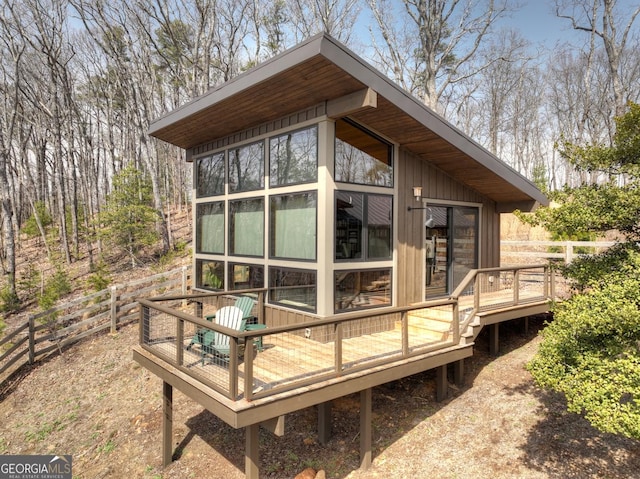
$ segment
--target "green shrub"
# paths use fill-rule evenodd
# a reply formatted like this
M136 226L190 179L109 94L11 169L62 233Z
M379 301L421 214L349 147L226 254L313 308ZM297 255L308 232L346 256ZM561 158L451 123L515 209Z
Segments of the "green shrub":
M88 277L87 282L90 288L97 292L105 289L111 284L111 279L109 271L108 266L105 262L101 260L97 264L94 269L93 273Z
M67 273L61 268L56 268L54 275L45 282L44 290L38 301L39 306L44 310L47 310L54 306L57 301L63 296L71 292L72 288Z
M527 367L540 386L562 392L566 397L569 410L584 415L594 427L600 430L640 439L640 295L640 254L627 251L627 263L618 264L618 269L611 271L597 282L591 282L588 290L559 305L556 309L553 322L549 323L542 333L543 340L537 354Z
M53 223L53 219L47 210L44 202L35 202L35 209L42 225L45 230ZM40 231L37 224L35 212L33 213L22 226L21 231L29 237L36 237L40 235Z
M17 294L11 291L8 285L5 285L0 291L0 312L7 313L16 311L20 308L21 304L20 300Z

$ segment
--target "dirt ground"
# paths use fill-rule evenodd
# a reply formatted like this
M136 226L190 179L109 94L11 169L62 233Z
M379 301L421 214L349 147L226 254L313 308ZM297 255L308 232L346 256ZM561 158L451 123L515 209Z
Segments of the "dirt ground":
M373 389L373 466L366 471L359 470L359 402L357 394L334 402L332 439L325 447L317 443L315 407L286 416L285 436L280 438L261 430L260 445L260 471L263 478L291 478L307 467L324 470L328 478L357 479L410 477L425 478L640 478L640 442L597 432L582 417L567 413L561 397L537 390L524 366L536 351L541 320L535 319L526 335L519 320L501 327L501 356L489 357L485 331L479 336L474 357L465 362L465 384L461 387L450 385L448 398L440 403L435 402L435 378L430 371ZM14 377L0 389L0 454L72 454L74 478L210 478L239 479L244 477L244 431L231 428L178 391L174 391L174 425L175 461L164 470L161 466L161 381L133 362L131 350L137 339L137 325L130 325L114 336L103 335L88 339Z

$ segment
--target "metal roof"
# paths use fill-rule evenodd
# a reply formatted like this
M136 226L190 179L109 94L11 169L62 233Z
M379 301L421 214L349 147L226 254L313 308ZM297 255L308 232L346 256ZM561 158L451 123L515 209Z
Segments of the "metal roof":
M369 88L377 93L377 106L352 113L350 117L389 138L425 161L432 164L453 178L496 202L502 212L517 207L528 210L537 203L547 205L548 199L534 184L398 86L354 53L328 35L320 34L255 67L158 119L150 125L149 134L174 145L187 149L289 115L319 103L332 101Z

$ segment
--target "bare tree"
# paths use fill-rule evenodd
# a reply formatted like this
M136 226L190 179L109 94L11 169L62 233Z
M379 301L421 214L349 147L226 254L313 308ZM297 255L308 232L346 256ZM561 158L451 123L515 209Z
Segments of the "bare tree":
M620 70L622 65L621 58L629 40L632 28L640 12L640 5L633 6L628 4L618 7L618 0L555 0L556 16L570 21L573 29L590 33L590 49L594 50L596 37L600 39L607 55L611 86L616 117L622 115L627 101L623 79L624 74Z
M486 68L487 64L470 65L482 43L491 33L495 23L508 12L508 2L504 0L487 0L479 2L475 0L402 0L402 10L393 15L395 3L388 0L367 0L377 24L384 45L374 44L380 60L392 73L392 77L406 89L423 100L425 104L433 109L438 109L438 102L446 89L468 77L476 74Z
M354 25L360 13L360 0L288 0L288 10L294 32L295 41L298 42L321 32L327 33L343 42L348 43L352 34Z

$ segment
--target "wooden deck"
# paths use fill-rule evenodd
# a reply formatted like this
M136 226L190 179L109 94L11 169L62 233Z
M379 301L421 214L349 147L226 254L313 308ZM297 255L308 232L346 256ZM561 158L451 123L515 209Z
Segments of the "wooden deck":
M362 415L370 411L370 391L372 387L435 368L438 398L446 397L447 365L454 364L457 378L463 376L462 359L472 356L475 337L486 325L491 329L490 344L493 353L499 345L498 326L500 322L547 312L554 297L545 268L542 275L531 274L532 268L507 275L497 269L480 272L450 298L403 307L374 309L310 322L243 332L231 331L184 312L160 305L163 300L141 300L140 345L133 349L134 360L164 380L165 416L166 422L163 437L163 454L165 465L171 461L170 407L172 387L177 388L233 427L247 427L247 477L256 477L257 449L257 427L261 425L276 433L282 433L285 414L318 404L323 412L333 399L361 391ZM193 336L199 328L209 328L228 335L231 340L231 356L225 359L202 353L198 345L188 348ZM319 426L327 413L319 415ZM364 443L361 454L368 454Z

